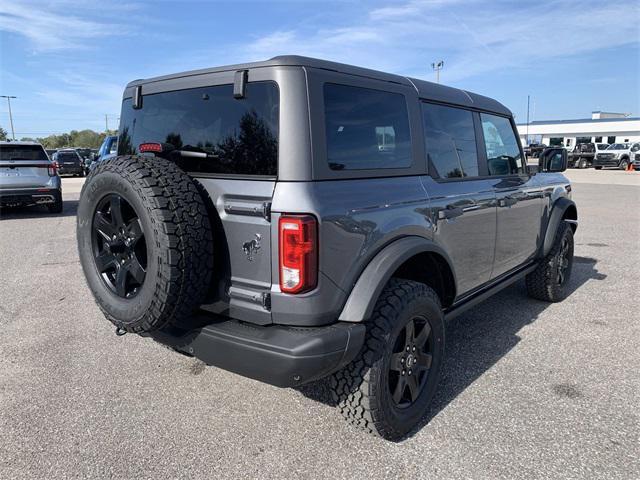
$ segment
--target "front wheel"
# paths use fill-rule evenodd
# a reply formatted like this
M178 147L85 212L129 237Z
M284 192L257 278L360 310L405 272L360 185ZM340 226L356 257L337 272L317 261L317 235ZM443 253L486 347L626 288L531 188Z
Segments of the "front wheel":
M582 159L579 161L578 168L581 169L585 169L587 167L587 163L586 159Z
M401 438L414 428L424 415L436 390L444 354L444 319L439 299L436 293L426 285L408 280L392 279L382 292L368 325L365 343L359 355L348 365L331 376L331 391L340 411L347 421L370 433L392 440Z
M629 164L628 160L624 159L620 162L619 167L622 170L627 170L629 165Z
M594 169L596 170L600 170L604 167L600 166L594 166Z
M572 270L574 250L574 242L573 231L570 224L563 221L558 230L551 250L534 271L526 276L526 288L530 297L549 302L558 302L564 299L568 294L568 286L570 279Z

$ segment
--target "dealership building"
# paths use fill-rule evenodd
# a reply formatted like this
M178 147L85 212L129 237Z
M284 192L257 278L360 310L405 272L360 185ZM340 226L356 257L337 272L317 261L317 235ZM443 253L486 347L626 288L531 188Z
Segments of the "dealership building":
M571 149L578 143L623 143L640 141L640 117L630 117L626 114L596 111L592 113L592 119L586 119L545 121L535 121L528 124L518 124L517 126L520 138L523 146L532 143L540 143L551 146L556 145L562 145Z

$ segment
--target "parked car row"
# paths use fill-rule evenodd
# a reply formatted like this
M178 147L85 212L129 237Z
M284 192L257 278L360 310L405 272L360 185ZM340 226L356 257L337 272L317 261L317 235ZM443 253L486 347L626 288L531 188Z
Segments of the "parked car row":
M635 170L640 170L640 142L607 144L608 143L599 143L588 142L577 144L568 154L568 167L582 169L592 167L598 170L606 167L617 168L624 170L628 169L631 164ZM547 147L543 144L532 144L525 148L528 157L537 158Z

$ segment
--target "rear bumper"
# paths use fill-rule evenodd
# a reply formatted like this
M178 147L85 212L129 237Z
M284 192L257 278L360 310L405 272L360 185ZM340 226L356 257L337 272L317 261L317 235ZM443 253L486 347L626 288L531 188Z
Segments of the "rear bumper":
M233 320L222 320L187 332L180 330L169 332L161 331L144 335L187 355L196 357L208 364L251 378L280 387L294 387L327 376L352 361L363 345L366 327L362 324L340 322L322 327L293 327L276 325L260 326L243 323Z
M32 188L30 189L14 189L0 190L0 206L25 206L43 204L53 204L61 198L61 190L53 188Z
M81 165L71 165L63 166L65 165L60 165L58 169L59 174L63 175L68 174L80 174L84 172L84 167Z

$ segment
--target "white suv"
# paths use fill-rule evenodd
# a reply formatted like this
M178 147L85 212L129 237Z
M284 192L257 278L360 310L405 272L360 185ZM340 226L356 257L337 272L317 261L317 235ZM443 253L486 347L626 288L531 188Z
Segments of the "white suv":
M39 143L31 142L11 142L1 141L0 146L0 206L39 205L46 205L51 213L61 213L63 208L61 182L56 163L51 161L43 147Z

